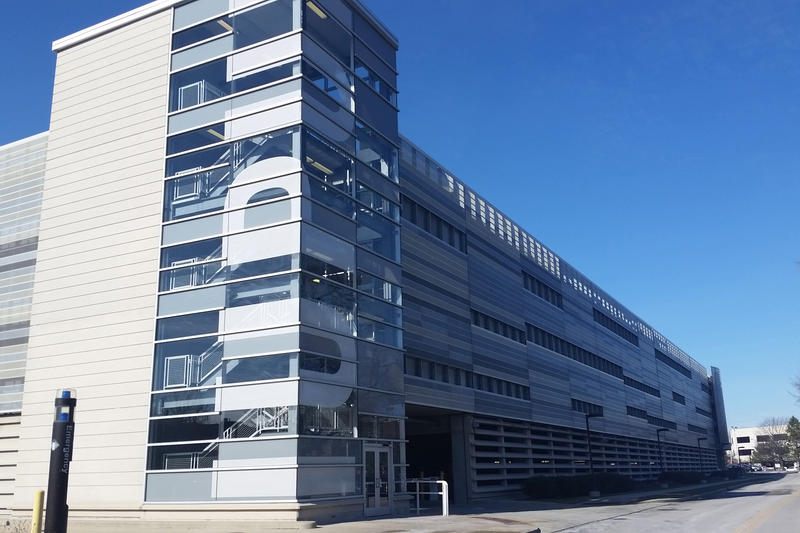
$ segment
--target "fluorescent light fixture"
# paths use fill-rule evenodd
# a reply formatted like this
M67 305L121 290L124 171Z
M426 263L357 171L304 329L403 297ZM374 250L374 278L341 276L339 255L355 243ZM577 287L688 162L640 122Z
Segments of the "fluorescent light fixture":
M310 9L322 19L326 19L328 17L327 16L317 5L310 1L307 1L306 4Z
M225 140L225 136L222 134L213 129L207 129L207 132L220 139L221 140Z
M218 22L218 24L222 26L226 31L233 31L233 28L225 21L221 19L216 21Z
M306 156L306 161L316 168L329 175L333 174L333 170L332 170L320 163L314 160L308 156Z

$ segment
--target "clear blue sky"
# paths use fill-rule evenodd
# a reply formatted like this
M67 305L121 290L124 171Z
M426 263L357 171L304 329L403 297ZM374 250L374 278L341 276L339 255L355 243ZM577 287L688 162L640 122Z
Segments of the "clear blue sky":
M800 6L796 1L583 1L365 0L400 39L400 128L405 134L561 256L703 364L721 367L729 425L755 425L768 416L800 415L800 408L789 393L791 378L800 372L800 238L798 223L800 180ZM8 20L28 22L9 25L2 33L0 144L45 130L48 124L54 57L49 48L53 40L143 4L144 0L46 0L34 3L37 16L31 20L31 5L11 1L5 8Z

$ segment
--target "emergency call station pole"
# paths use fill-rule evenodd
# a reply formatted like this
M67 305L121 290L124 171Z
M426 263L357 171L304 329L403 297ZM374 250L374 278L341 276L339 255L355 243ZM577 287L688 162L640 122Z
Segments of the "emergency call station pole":
M75 395L69 390L63 390L55 400L55 416L53 427L45 520L45 533L66 533L68 508L66 504L69 468L72 457L74 432L74 410L76 403Z

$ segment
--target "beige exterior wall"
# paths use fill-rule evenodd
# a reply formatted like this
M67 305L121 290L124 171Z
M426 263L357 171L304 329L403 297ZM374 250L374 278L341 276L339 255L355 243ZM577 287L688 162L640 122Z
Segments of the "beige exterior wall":
M23 405L25 415L20 430L17 480L12 505L17 510L30 508L34 490L46 488L54 396L58 388L69 387L77 390L75 447L70 476L69 507L77 512L95 509L137 510L142 506L160 231L162 178L171 14L169 9L58 53L37 263Z

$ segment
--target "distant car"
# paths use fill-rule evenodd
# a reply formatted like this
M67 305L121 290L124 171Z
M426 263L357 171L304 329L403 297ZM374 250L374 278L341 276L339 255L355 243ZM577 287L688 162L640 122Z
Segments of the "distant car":
M798 467L793 466L786 469L787 472L798 472Z
M756 472L760 472L764 470L762 466L760 465L753 465L752 467L752 471Z

